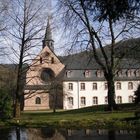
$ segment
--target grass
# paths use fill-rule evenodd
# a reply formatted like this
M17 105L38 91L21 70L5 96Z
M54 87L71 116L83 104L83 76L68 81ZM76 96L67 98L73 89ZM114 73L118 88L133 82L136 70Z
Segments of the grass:
M55 112L54 114L51 110L45 111L36 111L38 112L32 111L22 112L21 114L21 118L17 120L17 119L10 120L5 122L5 125L18 125L30 127L37 127L50 125L55 127L75 128L79 128L83 127L85 128L89 127L104 128L124 128L126 129L138 127L140 126L140 118L135 118L135 116L134 114L137 109L138 111L140 106L136 106L132 104L124 104L126 105L121 105L119 106L120 110L118 111L108 112L110 111L104 111L104 107L105 109L107 107L103 105L91 107L88 107L80 109L66 111L62 110L57 110L56 114Z

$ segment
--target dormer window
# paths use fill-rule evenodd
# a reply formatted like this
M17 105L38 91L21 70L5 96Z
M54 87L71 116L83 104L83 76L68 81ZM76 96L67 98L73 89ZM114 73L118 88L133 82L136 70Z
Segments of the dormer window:
M140 70L138 68L135 72L135 76L138 77L140 77Z
M66 75L68 78L72 76L72 71L70 70L69 69L66 73Z
M130 70L127 70L127 76L130 77L134 74L133 73L132 70L128 69Z
M90 71L88 70L87 69L84 73L84 74L86 78L90 77Z
M122 77L123 75L122 70L119 70L117 73L117 75L118 77Z
M102 77L103 76L103 72L101 70L97 70L96 74L98 78L99 77Z

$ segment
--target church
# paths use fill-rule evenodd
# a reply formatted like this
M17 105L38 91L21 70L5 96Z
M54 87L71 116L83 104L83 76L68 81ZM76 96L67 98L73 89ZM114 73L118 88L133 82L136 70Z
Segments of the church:
M42 49L41 51L32 62L26 74L26 84L24 92L24 110L43 110L50 109L54 107L64 109L66 110L71 109L76 109L84 107L96 105L106 104L108 103L107 90L107 83L104 77L103 71L97 63L93 60L91 61L88 54L84 52L67 56L61 57L56 56L54 52L54 41L52 37L51 29L49 19L48 21L45 36L43 42ZM137 88L140 83L140 65L139 63L131 65L129 59L123 59L121 63L120 68L116 73L115 80L115 88L116 96L115 94L116 103L132 103L134 98L134 92Z

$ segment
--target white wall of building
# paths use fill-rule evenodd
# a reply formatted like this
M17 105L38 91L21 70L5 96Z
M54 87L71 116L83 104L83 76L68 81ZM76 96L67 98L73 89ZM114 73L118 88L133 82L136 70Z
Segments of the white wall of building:
M63 91L64 95L63 106L64 109L75 109L83 107L95 105L93 103L93 97L97 97L98 99L98 105L105 104L105 98L107 95L107 88L105 91L105 85L104 87L105 81L67 81L63 82ZM116 103L117 101L117 97L120 96L121 96L122 100L122 103L129 103L129 96L134 96L134 91L137 89L138 85L140 82L138 81L116 81L115 83L116 99ZM86 103L85 105L81 105L81 97L85 97L86 101ZM128 87L128 82L132 82L133 84L133 89L129 90ZM119 90L116 89L116 86L117 82L120 82L121 84L121 89ZM70 82L71 83L73 84L73 90L69 90L68 86ZM69 97L73 97L73 104L70 104L68 100ZM85 90L81 90L81 83L85 83ZM97 90L93 90L93 83L97 83Z

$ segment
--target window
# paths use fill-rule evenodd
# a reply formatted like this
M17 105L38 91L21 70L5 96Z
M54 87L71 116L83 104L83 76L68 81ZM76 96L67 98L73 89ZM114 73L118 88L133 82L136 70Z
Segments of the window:
M128 97L129 103L133 103L134 99L134 97L132 96L130 96Z
M84 76L88 78L89 76L90 78L90 71L88 70L86 70L84 74L86 75Z
M97 83L93 83L93 90L97 90Z
M116 88L117 90L121 90L121 83L119 82L116 83Z
M96 74L98 78L99 77L102 77L103 76L103 72L101 70L97 70Z
M66 73L67 78L68 77L71 77L72 75L72 71L68 70Z
M85 83L81 83L81 90L85 90Z
M68 83L68 90L73 90L73 83Z
M41 98L39 97L38 96L35 100L35 104L41 104Z
M140 77L140 70L137 69L135 72L135 75L136 77Z
M40 57L40 64L42 64L42 57Z
M51 57L51 63L54 64L54 57Z
M73 105L73 97L68 97L68 103L69 105Z
M120 104L122 103L122 97L121 96L117 96L117 103Z
M132 82L128 82L128 90L132 90L133 88L133 83Z
M98 103L98 97L93 97L93 105L97 105Z
M107 90L108 88L108 84L106 83L104 83L104 89Z
M55 76L54 72L49 68L43 68L41 72L41 73L40 77L43 82L48 82L52 80L53 80L53 79Z
M108 104L108 96L106 96L105 99L105 104Z
M132 70L128 70L127 72L127 76L130 77L131 77L133 73Z
M81 105L84 106L86 105L86 98L85 97L81 97Z
M118 77L122 77L123 75L122 70L119 70L117 73L117 75Z

